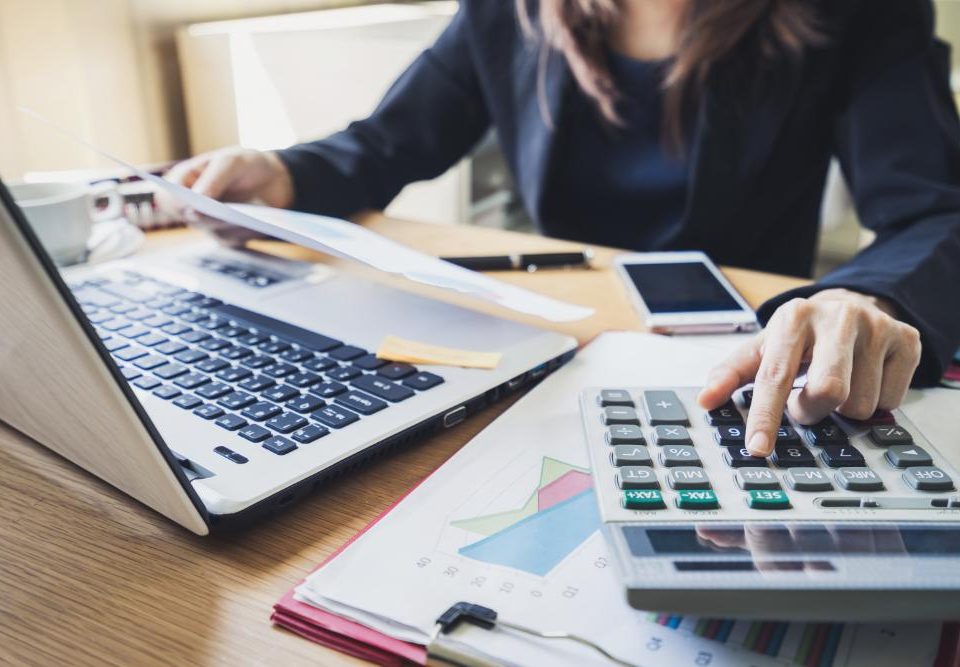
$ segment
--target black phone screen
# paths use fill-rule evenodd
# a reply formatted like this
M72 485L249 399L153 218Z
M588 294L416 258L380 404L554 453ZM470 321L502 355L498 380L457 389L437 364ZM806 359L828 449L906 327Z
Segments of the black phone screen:
M651 314L687 312L734 311L743 310L741 306L717 279L706 265L697 261L673 263L628 264L624 265L627 274L637 289Z

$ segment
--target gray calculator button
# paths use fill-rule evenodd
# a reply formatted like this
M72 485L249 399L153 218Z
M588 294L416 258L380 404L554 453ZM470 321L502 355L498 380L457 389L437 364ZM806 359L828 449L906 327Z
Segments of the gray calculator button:
M914 445L893 445L888 448L885 454L885 458L895 467L900 468L907 468L921 466L927 467L932 465L932 459L926 451L918 446Z
M699 467L683 466L672 468L668 474L668 480L671 488L680 490L683 489L706 489L710 488L710 482L705 471Z
M850 467L840 469L835 476L837 482L841 488L851 491L877 491L882 490L884 486L882 480L876 472L868 468L860 467Z
M617 406L621 406L634 407L634 403L630 395L626 390L618 389L607 389L601 391L598 399L599 403L602 407Z
M744 490L772 490L781 488L779 482L775 474L770 469L764 468L742 468L737 470L736 476L736 480L739 486Z
M870 439L879 446L904 445L909 445L913 444L913 439L910 433L898 425L876 425L871 427L870 432Z
M905 482L910 486L915 489L923 491L949 491L954 489L954 483L946 472L939 468L934 466L918 466L908 468L902 475Z
M794 490L806 492L831 490L833 488L832 484L826 472L818 468L802 467L789 469L785 474L785 478L787 482Z
M608 444L613 445L629 444L644 445L645 441L643 433L639 426L631 424L612 425L607 431L606 437Z
M700 466L701 464L699 457L693 446L673 445L662 447L660 454L661 463L666 467L691 466Z
M604 408L603 422L608 425L615 424L630 424L639 425L640 422L635 408L616 406Z
M651 425L670 424L689 425L689 420L686 411L675 392L671 391L646 391L643 395L645 407L651 421Z
M657 425L654 429L655 444L659 446L674 445L690 445L692 442L689 433L685 427L677 425Z
M618 469L617 475L619 486L623 489L654 489L659 488L659 483L654 469L650 467L640 466L629 466Z
M611 454L611 460L614 466L648 466L652 464L651 456L645 446L633 445L616 445Z

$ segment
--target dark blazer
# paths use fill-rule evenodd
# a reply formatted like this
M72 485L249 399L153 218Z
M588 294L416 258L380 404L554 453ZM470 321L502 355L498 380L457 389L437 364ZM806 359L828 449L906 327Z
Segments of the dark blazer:
M949 49L933 37L933 9L929 0L848 0L817 3L829 44L808 51L803 61L785 61L762 69L750 38L713 72L690 132L690 183L685 216L662 246L642 250L701 249L723 264L809 277L819 228L819 210L829 159L836 155L851 188L862 223L877 233L877 240L853 260L813 286L784 294L760 307L764 323L781 302L828 287L843 287L887 298L899 306L901 317L921 330L924 352L915 382L935 384L960 341L960 125L949 88ZM544 77L538 78L539 47L519 30L513 0L461 0L460 11L433 47L424 52L394 84L373 115L330 137L279 152L294 177L297 209L346 217L364 209L383 209L407 183L437 177L464 156L493 127L529 213L540 223L545 201L563 184L551 181L551 157L557 133L563 131L564 97L575 83L561 55L551 52L544 60Z

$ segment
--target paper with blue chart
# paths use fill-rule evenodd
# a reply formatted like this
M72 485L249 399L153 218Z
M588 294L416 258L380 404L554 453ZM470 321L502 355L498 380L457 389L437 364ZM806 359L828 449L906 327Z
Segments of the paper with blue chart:
M565 368L531 392L447 462L375 526L298 589L298 598L408 641L424 643L437 615L456 601L465 600L493 607L507 620L539 629L577 632L630 662L648 667L794 664L855 667L930 663L936 651L940 625L855 625L735 622L657 615L631 609L609 562L605 545L596 528L599 524L580 427L576 396L582 386L654 384L698 385L724 351L641 334L611 333L602 335ZM460 642L509 664L609 665L601 656L563 641L537 641L505 631L465 630L455 635Z

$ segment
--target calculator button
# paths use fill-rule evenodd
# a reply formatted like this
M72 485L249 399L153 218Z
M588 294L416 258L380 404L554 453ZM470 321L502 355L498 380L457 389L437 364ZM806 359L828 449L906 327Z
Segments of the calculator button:
M876 472L868 468L858 467L841 468L835 475L838 485L845 490L854 491L877 491L882 490L884 486L882 480Z
M781 468L790 468L815 466L815 460L812 453L805 447L800 445L794 446L785 446L781 445L775 447L774 452L771 459L775 465Z
M799 442L800 439L798 434L792 426L783 425L778 428L776 439L776 445L790 445Z
M709 489L711 485L708 477L706 473L702 468L685 466L673 468L668 472L668 481L671 488L679 490L682 489Z
M713 426L728 425L743 424L743 419L739 412L732 401L728 401L725 405L710 411L706 415L706 419L709 424Z
M611 461L614 466L647 466L652 465L652 460L650 454L645 446L631 445L616 445L611 454Z
M686 428L678 425L659 425L654 428L654 437L656 446L677 445L692 445L692 440Z
M748 408L751 406L754 392L751 388L742 392L742 398L745 406Z
M896 425L878 425L871 427L869 435L871 440L876 444L880 446L905 445L913 445L913 439L910 433L901 427Z
M767 459L764 457L758 457L752 456L746 448L738 448L730 447L724 449L723 456L725 462L730 466L735 468L752 467L767 467Z
M648 466L628 466L620 468L617 472L618 485L623 489L654 489L659 488L659 483L654 469Z
M661 492L657 490L628 490L623 492L622 501L623 507L627 509L646 510L663 509L665 506Z
M620 389L607 389L601 391L598 399L599 403L602 407L619 406L634 407L635 405L630 395L627 391Z
M689 420L685 409L674 391L647 391L643 394L645 407L650 418L651 425L666 424L677 424L685 426L689 425Z
M832 490L833 486L826 471L817 468L809 467L798 467L789 469L784 477L789 486L796 491L807 492Z
M680 509L715 509L719 507L717 496L712 490L684 490L678 492L676 503Z
M742 447L745 442L745 426L720 426L717 430L716 434L717 442L721 445L726 447L730 446L737 447Z
M666 467L689 466L700 466L701 464L699 457L693 446L671 445L662 448L660 454L661 463Z
M643 433L639 426L628 424L611 426L607 431L606 436L607 443L611 445L624 445L628 444L637 445L645 445L645 441Z
M806 434L808 440L812 445L821 446L832 444L846 444L848 440L847 436L837 424L828 418L818 424L808 427Z
M886 450L885 457L889 463L898 468L905 468L921 466L932 466L932 459L928 453L923 449L915 445L893 445Z
M605 424L609 425L614 424L628 424L639 425L640 423L636 410L629 407L616 406L604 408L603 420Z
M781 490L753 490L749 491L748 504L751 509L764 509L768 510L789 509L791 506L788 496Z
M905 482L914 489L924 491L949 491L954 489L954 485L948 474L940 468L932 466L919 466L907 469L902 475Z
M780 485L776 475L769 468L743 468L737 470L736 475L737 484L744 490L779 489Z
M849 445L826 445L821 448L820 457L824 464L832 468L847 467L861 467L865 465L864 459L861 453L856 449Z

